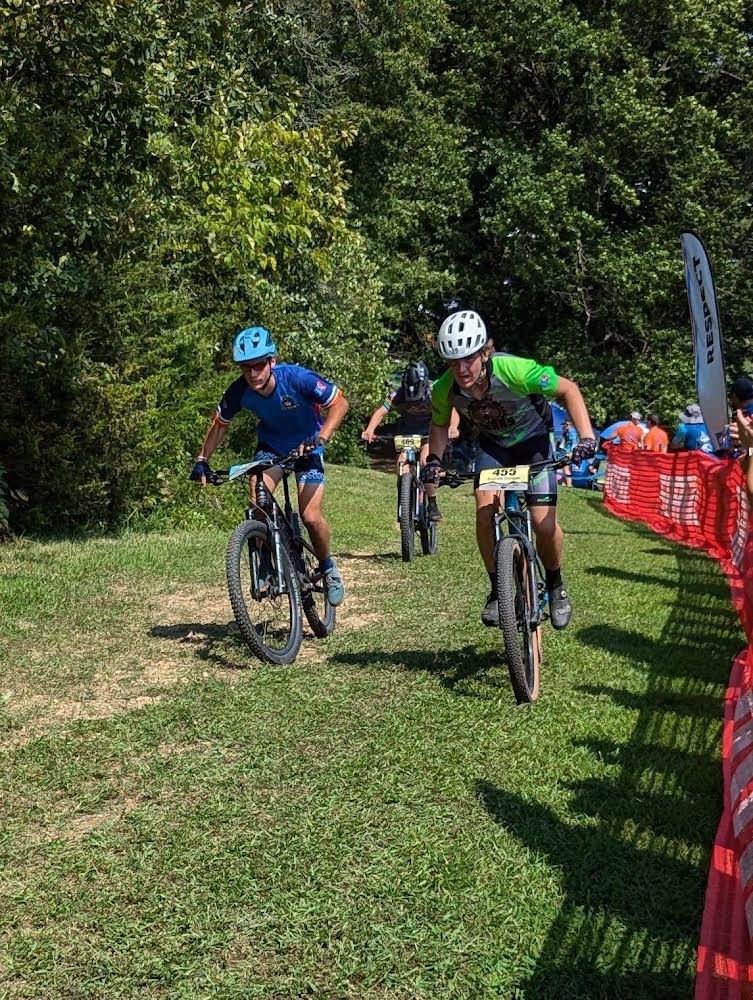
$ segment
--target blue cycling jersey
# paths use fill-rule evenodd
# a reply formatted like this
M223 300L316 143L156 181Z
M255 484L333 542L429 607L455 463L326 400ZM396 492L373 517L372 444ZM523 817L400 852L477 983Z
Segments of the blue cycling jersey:
M251 389L242 375L228 387L217 409L217 418L221 424L227 424L244 408L258 417L258 440L260 449L272 451L278 455L286 455L305 440L318 434L323 424L322 408L330 406L340 392L336 385L305 368L290 364L279 364L274 368L275 390L267 397Z
M673 447L688 450L700 450L707 453L713 453L713 449L709 435L704 423L691 424L686 424L681 422L672 441Z
M564 451L572 451L578 442L579 440L578 435L574 428L571 427L568 431L561 431L560 446Z

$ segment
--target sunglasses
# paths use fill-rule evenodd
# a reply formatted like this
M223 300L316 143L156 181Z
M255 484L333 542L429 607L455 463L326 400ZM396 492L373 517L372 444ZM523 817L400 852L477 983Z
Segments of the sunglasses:
M271 361L270 357L254 362L249 362L241 363L239 366L243 372L257 373L263 371Z

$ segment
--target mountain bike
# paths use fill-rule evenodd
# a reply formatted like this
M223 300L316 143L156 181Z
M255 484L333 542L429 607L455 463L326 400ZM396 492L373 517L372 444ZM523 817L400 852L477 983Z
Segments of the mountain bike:
M246 511L246 518L231 534L226 553L227 584L233 613L241 633L257 657L266 662L288 664L294 661L302 644L304 614L315 637L323 638L331 634L335 626L336 611L327 598L325 582L319 568L319 562L308 539L299 512L292 507L288 480L299 453L294 452L284 458L257 461L214 472L209 481L214 485L243 480L254 480L253 499ZM282 469L282 483L284 502L282 507L263 482L262 473L274 467Z
M558 469L572 461L569 456L534 464L484 470L479 473L478 489L495 491L494 533L495 541L494 555L499 622L510 679L518 704L534 702L539 695L542 648L541 624L549 618L545 571L537 552L531 518L525 499L531 471L542 471L546 468ZM443 484L454 488L470 480L471 476L449 472L443 477Z
M397 518L400 527L402 559L406 562L410 562L414 559L415 533L419 534L423 555L434 555L437 550L437 524L428 520L426 496L423 484L420 479L419 456L422 443L421 435L395 435L394 442L396 451L405 457L399 462L398 473L398 495Z

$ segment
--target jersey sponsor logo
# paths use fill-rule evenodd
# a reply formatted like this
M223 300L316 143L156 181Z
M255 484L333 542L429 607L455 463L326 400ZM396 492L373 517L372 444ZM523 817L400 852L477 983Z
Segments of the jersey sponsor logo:
M470 419L480 428L491 431L501 431L511 427L514 423L513 414L509 412L505 406L492 399L485 399L481 400L472 400L467 407L467 413Z
M316 391L323 392L327 390L327 385L320 380L316 380Z
M546 374L541 374L539 381L539 385L543 388L549 387L550 382L550 377Z
M282 409L290 411L297 408L297 404L291 397L287 396L283 396L281 400L281 405Z

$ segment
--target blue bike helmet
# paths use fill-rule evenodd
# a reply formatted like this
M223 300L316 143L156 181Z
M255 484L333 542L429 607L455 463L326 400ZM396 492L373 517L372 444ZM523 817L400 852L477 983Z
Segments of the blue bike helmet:
M277 349L269 331L263 327L257 326L245 329L236 335L233 344L232 356L234 362L238 363L259 360L276 355Z

